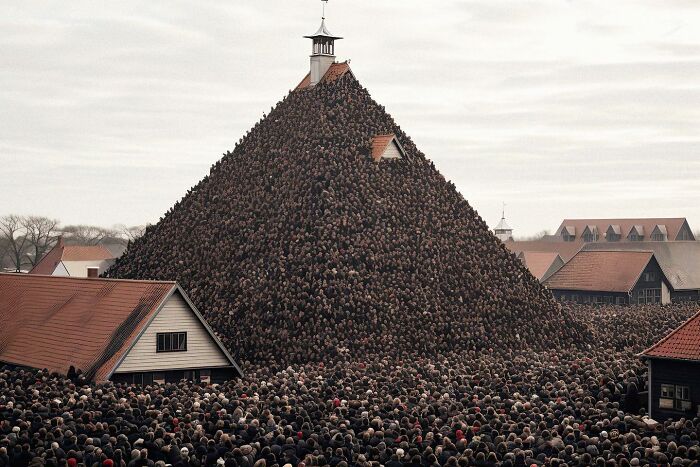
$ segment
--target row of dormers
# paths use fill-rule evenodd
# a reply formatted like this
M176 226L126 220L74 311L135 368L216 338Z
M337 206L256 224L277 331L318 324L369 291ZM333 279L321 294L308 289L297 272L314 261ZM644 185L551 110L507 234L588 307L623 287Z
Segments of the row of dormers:
M580 241L588 243L602 241L612 242L627 241L694 241L695 239L684 217L676 219L631 219L608 223L594 222L582 220L564 221L557 234L562 240L567 242Z

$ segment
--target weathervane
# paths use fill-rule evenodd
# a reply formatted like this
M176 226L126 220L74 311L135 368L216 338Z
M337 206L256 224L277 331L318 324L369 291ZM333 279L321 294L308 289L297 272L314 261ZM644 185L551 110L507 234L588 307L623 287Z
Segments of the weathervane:
M329 0L320 0L322 1L323 9L322 19L326 20L325 19L325 8L328 1Z

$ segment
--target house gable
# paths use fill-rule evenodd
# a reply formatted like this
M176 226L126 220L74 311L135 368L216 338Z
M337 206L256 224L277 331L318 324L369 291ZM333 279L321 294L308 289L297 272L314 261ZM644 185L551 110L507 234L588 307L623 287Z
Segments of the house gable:
M169 297L138 338L115 369L113 373L120 373L197 368L212 368L231 367L232 363L207 328L181 293L177 290ZM187 332L186 351L162 352L157 352L157 333L170 333L173 332Z

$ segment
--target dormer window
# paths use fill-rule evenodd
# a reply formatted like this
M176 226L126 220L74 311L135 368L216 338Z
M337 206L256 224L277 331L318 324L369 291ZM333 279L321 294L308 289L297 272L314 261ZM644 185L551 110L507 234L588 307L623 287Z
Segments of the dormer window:
M394 134L386 134L384 135L378 135L373 138L372 143L372 157L375 162L378 162L384 159L406 159L406 153L398 140Z
M561 232L562 240L566 242L573 242L575 239L575 227L571 226L566 226L564 227L563 227Z
M667 239L667 230L665 225L656 225L651 235L651 240L654 241L666 241Z
M587 225L582 234L582 239L583 237L584 242L596 242L598 239L598 231L597 227L592 225Z
M633 242L638 241L643 241L644 237L644 230L643 226L639 225L634 225L636 226L633 226L628 235L628 240Z
M606 233L606 240L610 242L617 242L621 240L621 229L619 225L610 225L607 230Z

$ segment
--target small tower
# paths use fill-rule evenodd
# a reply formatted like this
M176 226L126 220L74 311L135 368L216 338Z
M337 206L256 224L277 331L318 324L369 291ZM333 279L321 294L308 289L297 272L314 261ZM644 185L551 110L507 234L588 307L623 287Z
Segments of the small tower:
M322 0L324 3L324 12L321 24L318 30L313 35L303 36L312 40L312 54L310 57L310 85L314 86L321 80L330 67L335 62L334 45L335 40L343 39L342 37L334 36L329 32L325 25L325 3L328 0Z
M507 223L505 219L505 203L504 205L501 220L494 230L495 235L502 241L505 242L509 241L513 241L513 237L512 234L513 230Z

